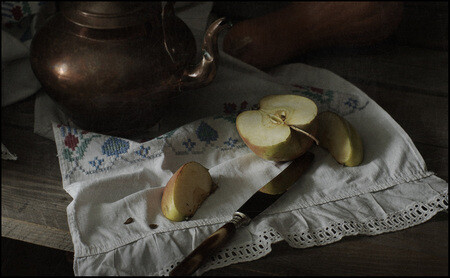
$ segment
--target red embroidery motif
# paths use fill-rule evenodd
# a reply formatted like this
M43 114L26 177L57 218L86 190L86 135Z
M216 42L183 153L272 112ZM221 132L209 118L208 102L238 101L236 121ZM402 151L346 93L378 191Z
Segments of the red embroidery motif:
M225 103L223 104L224 108L224 113L227 114L231 114L240 113L246 110L248 103L247 101L243 101L240 105L240 109L238 111L237 109L237 105L234 103Z
M231 114L235 112L236 108L236 104L234 103L225 103L223 104L224 108L224 113L227 114Z
M297 84L293 84L291 85L300 89L304 89L306 88L302 86Z
M79 142L78 138L72 134L68 134L65 139L64 142L65 145L70 148L74 151Z
M13 15L15 20L19 21L23 16L22 10L20 6L15 6L15 7L11 9L11 11Z
M247 108L247 104L249 104L245 101L244 100L241 104L240 111L242 111L246 109Z
M311 91L321 94L323 93L323 89L314 87L310 87Z

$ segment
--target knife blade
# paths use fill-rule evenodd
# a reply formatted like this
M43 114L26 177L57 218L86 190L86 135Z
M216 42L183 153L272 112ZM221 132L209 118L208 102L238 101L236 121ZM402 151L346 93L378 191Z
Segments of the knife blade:
M246 225L254 218L270 206L284 194L300 177L310 166L314 158L312 153L308 152L293 161L290 165L279 174L260 189L247 200L233 215L232 219L217 230L206 239L169 273L169 276L183 276L192 274L221 246L231 238L239 227Z

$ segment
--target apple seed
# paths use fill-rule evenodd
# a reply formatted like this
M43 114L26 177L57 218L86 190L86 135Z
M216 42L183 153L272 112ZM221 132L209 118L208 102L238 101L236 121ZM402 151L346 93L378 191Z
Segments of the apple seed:
M126 225L131 223L135 221L134 220L132 217L130 217L123 223Z

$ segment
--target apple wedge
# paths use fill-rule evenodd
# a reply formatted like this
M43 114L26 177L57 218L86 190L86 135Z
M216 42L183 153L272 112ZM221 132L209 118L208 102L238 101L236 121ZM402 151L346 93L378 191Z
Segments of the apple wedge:
M321 146L328 150L338 163L351 167L357 166L362 162L363 156L363 148L362 141L359 135L352 125L347 120L335 113L328 111L326 111L319 114L317 118L318 120L319 130L318 135Z
M168 182L163 192L161 203L161 207L163 215L170 220L175 221L180 221L185 220L193 216L196 211L213 189L213 182L208 169L196 162L188 162L180 167L173 175Z
M239 114L236 120L236 126L239 134L245 143L255 154L264 159L276 161L287 161L295 159L305 153L312 145L314 140L318 143L315 137L317 130L317 124L315 120L317 113L317 106L313 101L305 97L294 95L268 95L260 100L258 110L245 111Z

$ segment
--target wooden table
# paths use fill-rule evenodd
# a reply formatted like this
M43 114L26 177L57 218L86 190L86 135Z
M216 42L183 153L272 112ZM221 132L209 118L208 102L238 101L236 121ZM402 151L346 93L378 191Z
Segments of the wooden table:
M357 52L353 51L319 52L305 56L301 62L328 69L353 83L384 108L404 129L410 136L427 163L429 169L448 182L448 51L417 47L391 45L385 48L379 47L374 51ZM274 244L270 254L256 261L236 264L223 268L209 271L205 275L448 275L448 213L440 213L428 222L405 230L374 236L353 236L329 245L304 249L292 249L285 242ZM2 109L2 142L19 157L17 161L2 161L2 219L2 236L39 245L73 252L73 248L66 217L66 208L72 199L62 188L61 176L54 142L33 133L34 117L34 96Z

